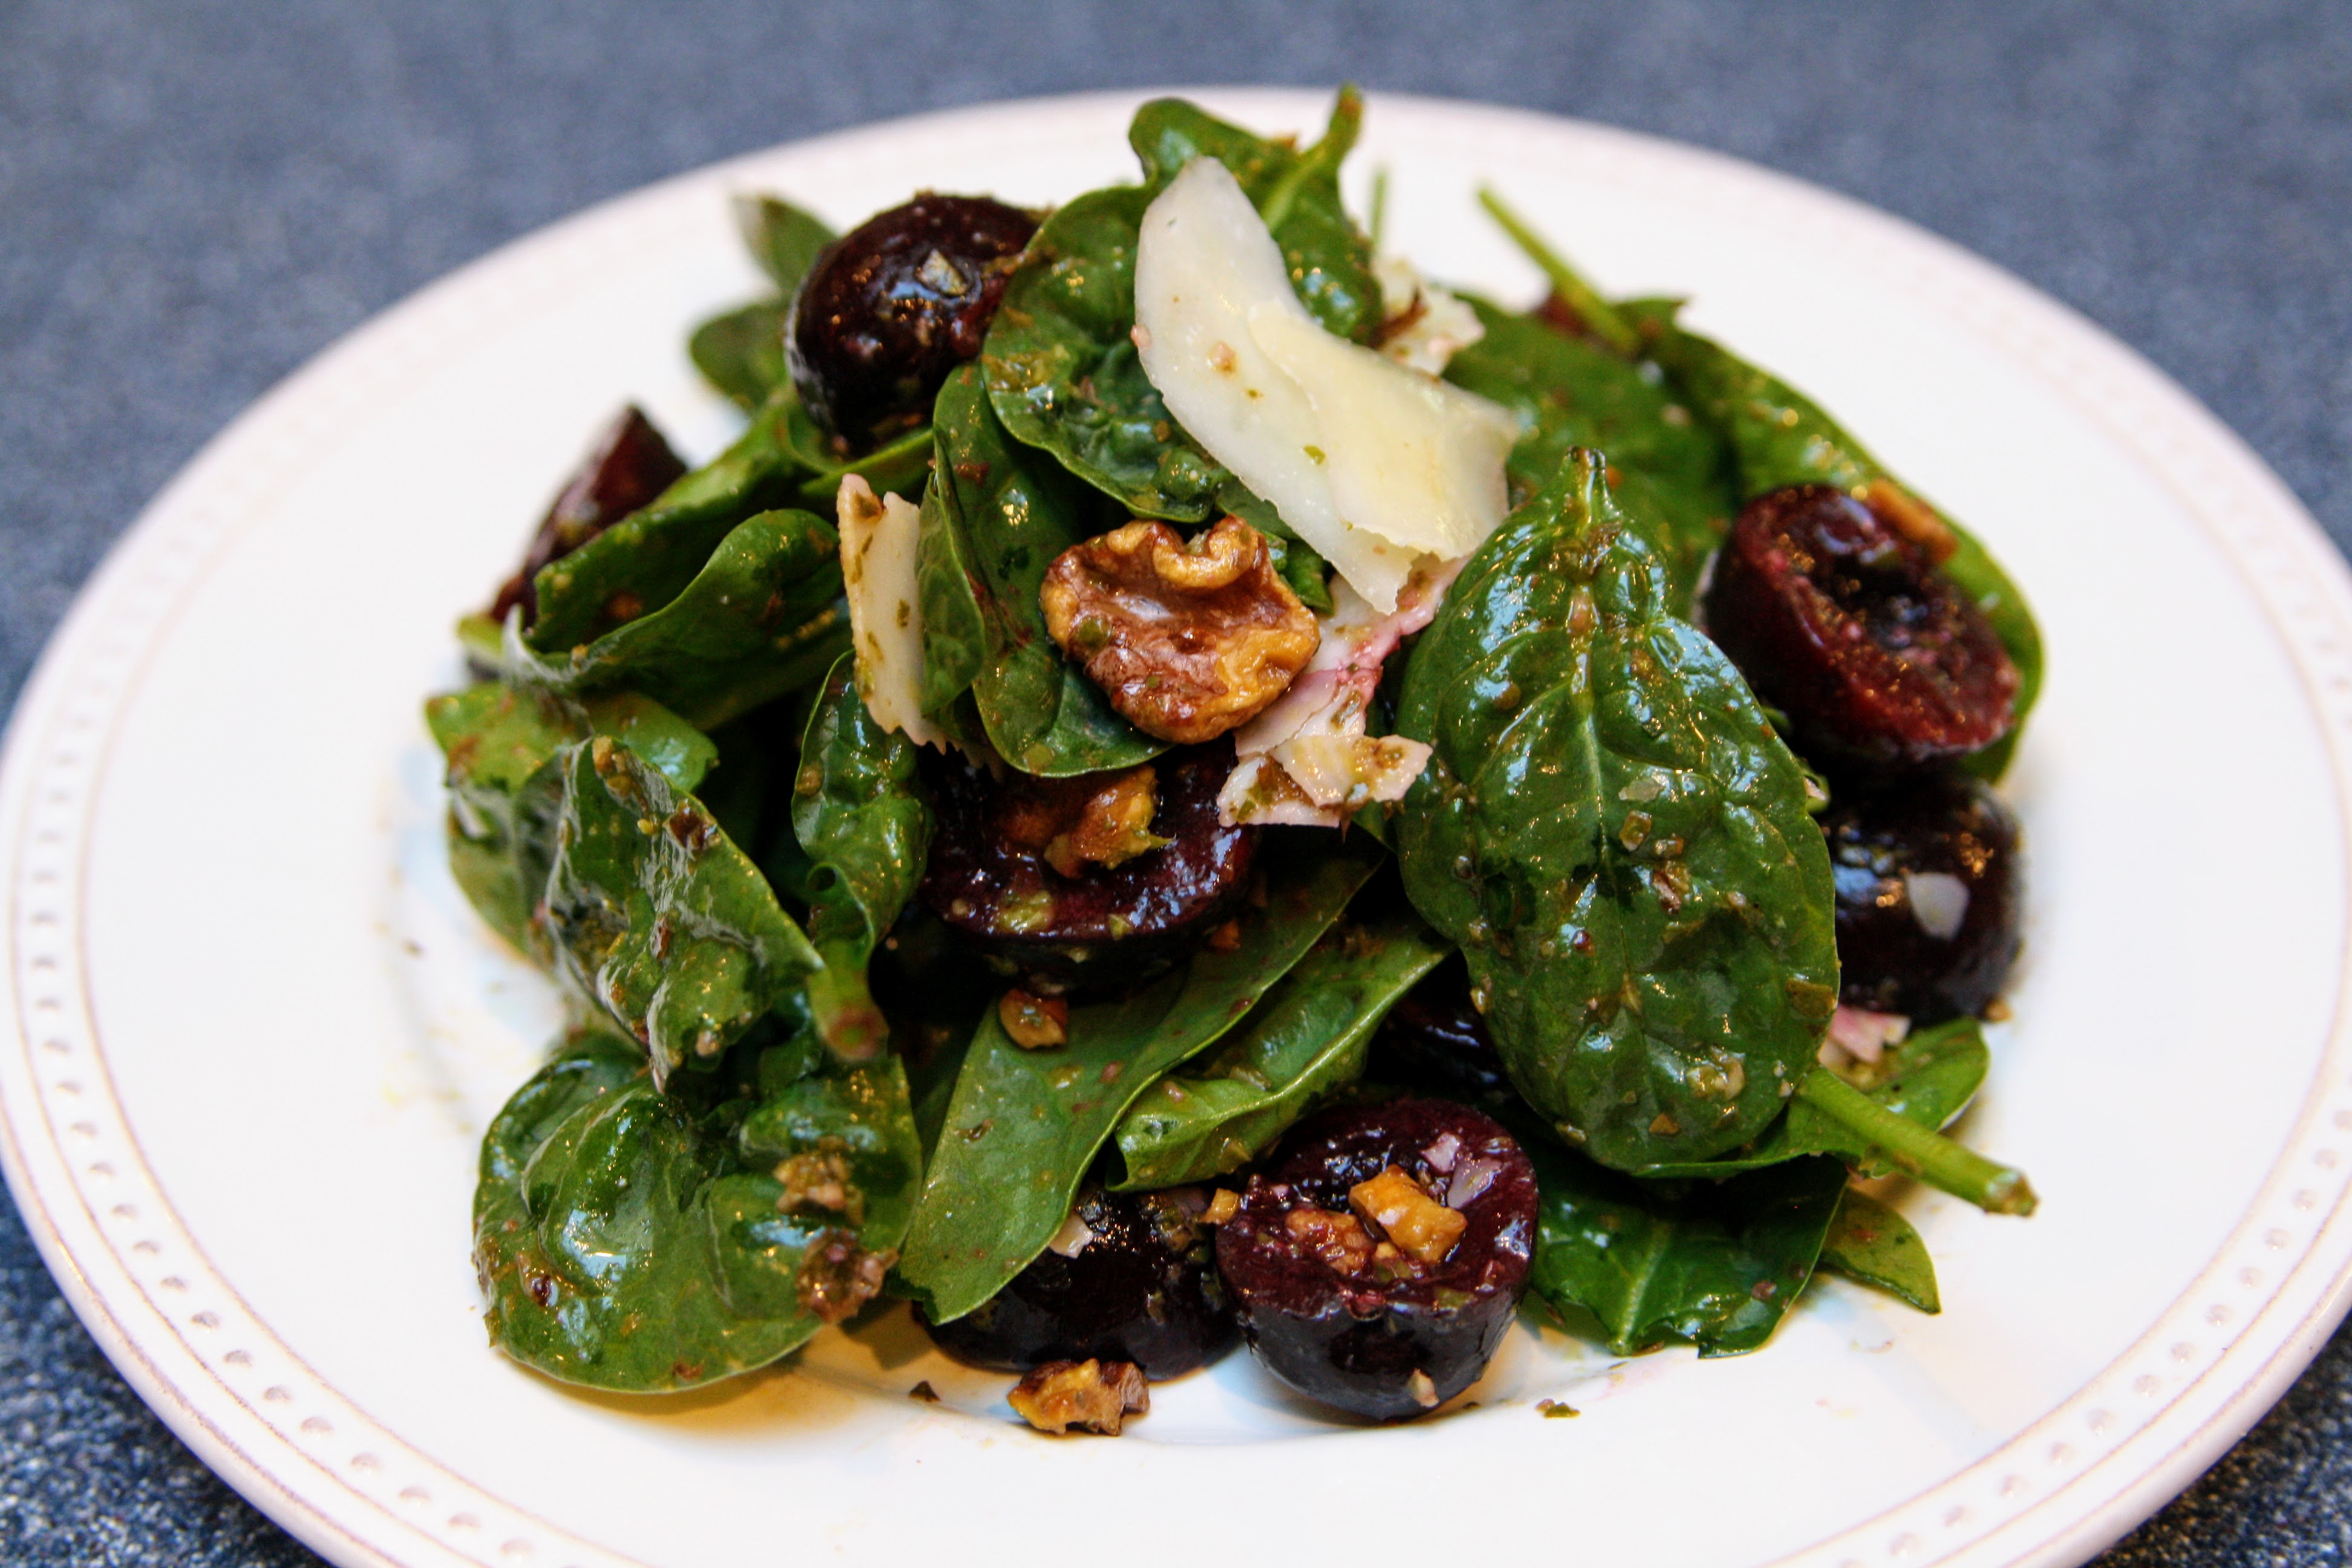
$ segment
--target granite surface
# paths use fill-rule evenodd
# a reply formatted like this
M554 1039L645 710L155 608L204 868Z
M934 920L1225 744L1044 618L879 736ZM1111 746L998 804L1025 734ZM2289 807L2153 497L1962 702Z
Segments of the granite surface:
M1816 181L1917 221L2013 270L2133 344L2238 429L2345 545L2352 537L2352 8L2308 4L1702 4L1246 5L722 3L664 9L593 0L277 5L0 0L0 692L12 698L68 600L116 535L166 479L246 404L339 335L443 271L579 206L709 160L885 115L1020 95L1169 81L1360 82L1567 112L1702 143ZM316 1561L205 1471L122 1384L62 1303L12 1207L0 1204L0 1560L21 1564L287 1564ZM2352 1337L2340 1334L2273 1415L2193 1489L2102 1560L2112 1567L2341 1563L2352 1552Z

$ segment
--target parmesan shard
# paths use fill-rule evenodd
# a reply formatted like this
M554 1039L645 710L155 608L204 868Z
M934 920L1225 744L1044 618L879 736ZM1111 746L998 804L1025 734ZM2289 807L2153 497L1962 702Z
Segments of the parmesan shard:
M919 514L918 509L894 493L877 499L866 478L853 474L843 479L835 497L843 575L852 626L856 679L859 694L876 722L919 743L945 748L948 735L921 713L920 700L923 661L922 628L916 574Z
M1515 418L1500 407L1322 330L1297 298L1278 247L1233 176L1213 158L1192 162L1145 212L1136 264L1136 341L1143 369L1175 416L1202 447L1260 496L1375 609L1387 614L1425 555L1449 560L1475 549L1501 521L1507 500L1503 462L1518 433Z

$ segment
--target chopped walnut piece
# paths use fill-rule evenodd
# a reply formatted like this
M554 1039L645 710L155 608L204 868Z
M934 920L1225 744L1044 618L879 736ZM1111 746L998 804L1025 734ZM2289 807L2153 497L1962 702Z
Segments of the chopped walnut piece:
M1378 1226L1397 1247L1423 1264L1435 1264L1447 1258L1468 1225L1466 1216L1433 1199L1401 1168L1391 1164L1378 1175L1349 1189L1349 1203L1359 1215Z
M1147 1380L1133 1363L1087 1361L1045 1363L1028 1373L1007 1396L1012 1405L1034 1428L1061 1435L1073 1427L1110 1436L1119 1435L1126 1416L1149 1414Z
M1312 658L1320 639L1317 623L1276 570L1264 537L1238 518L1228 517L1187 542L1162 522L1137 521L1063 552L1046 572L1040 596L1051 637L1108 695L1114 708L1144 732L1176 743L1205 742L1250 720L1272 703Z
M1023 1049L1034 1050L1055 1047L1066 1043L1069 1006L1066 998L1042 998L1018 987L1006 990L999 1003L999 1020L1008 1037Z
M1306 1247L1336 1273L1350 1277L1361 1275L1372 1265L1376 1242L1353 1214L1313 1208L1299 1208L1289 1211L1284 1223L1293 1239Z
M878 1294L887 1273L898 1258L895 1250L870 1253L863 1248L855 1232L835 1227L820 1233L808 1250L798 1273L797 1294L802 1306L827 1323L837 1324L852 1317Z
M1090 864L1112 869L1170 841L1149 831L1158 809L1157 774L1150 764L1117 773L1083 774L1065 779L1032 781L1030 786L1009 799L1001 822L1005 837L1017 847L1039 853L1062 876L1077 879Z
M1045 858L1061 876L1077 877L1088 862L1112 868L1168 842L1149 831L1158 807L1154 769L1143 765L1115 775L1087 796L1077 824L1055 837L1045 846Z
M845 1146L839 1138L826 1138L817 1149L791 1155L775 1167L774 1175L785 1187L776 1205L781 1213L819 1209L842 1214L854 1225L864 1222L865 1195L851 1181Z

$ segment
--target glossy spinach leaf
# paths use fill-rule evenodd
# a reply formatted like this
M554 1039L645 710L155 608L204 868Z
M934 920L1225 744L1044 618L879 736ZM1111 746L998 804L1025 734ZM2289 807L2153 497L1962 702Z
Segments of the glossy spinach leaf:
M1855 1067L1849 1079L1880 1105L1933 1131L1942 1129L1963 1110L1983 1081L1990 1059L1978 1020L1962 1017L1920 1030L1884 1055L1876 1068ZM1642 1168L1640 1175L1664 1177L1719 1177L1811 1154L1834 1154L1869 1177L1889 1174L1895 1167L1862 1136L1827 1115L1808 1099L1791 1098L1786 1116L1771 1125L1751 1148L1707 1162L1662 1163Z
M688 341L688 357L714 386L746 410L757 409L789 376L782 338L787 307L782 299L751 302L706 320L693 331Z
M664 1392L699 1385L769 1363L808 1340L825 1320L815 1308L838 1293L839 1276L869 1254L886 1264L902 1232L920 1169L901 1075L894 1059L843 1069L797 1041L759 1051L756 1062L691 1096L656 1092L635 1043L602 1030L575 1035L495 1118L483 1143L474 1209L475 1252L492 1342L512 1358L566 1383L625 1393ZM803 1202L785 1209L786 1186L773 1173L795 1155L828 1160L847 1179L841 1210Z
M665 607L685 589L735 526L753 514L788 503L807 472L790 445L785 424L793 401L786 384L756 411L746 432L719 458L680 478L651 503L541 570L533 580L539 614L527 634L530 647L541 653L563 652L586 644L618 626Z
M1167 746L1129 725L1076 665L1065 658L1046 631L1038 595L1046 570L1060 552L1118 523L1100 497L1066 474L1050 456L1013 441L997 418L975 370L966 365L950 376L935 405L939 458L922 511L918 577L925 640L926 711L946 712L968 687L988 740L1011 764L1033 774L1061 776L1132 765L1160 753Z
M1289 972L1214 1052L1181 1071L1161 1078L1121 1119L1115 1136L1126 1168L1119 1190L1149 1190L1215 1179L1261 1155L1300 1116L1362 1075L1371 1035L1393 1003L1454 951L1416 920L1403 918L1334 928Z
M1539 1180L1538 1238L1529 1289L1559 1310L1580 1309L1591 1315L1612 1352L1637 1353L1675 1339L1694 1343L1703 1358L1736 1354L1761 1347L1809 1281L1846 1185L1844 1166L1827 1157L1793 1161L1718 1184L1654 1183L1627 1177L1538 1140L1527 1146Z
M1031 1052L1013 1044L989 1008L962 1065L899 1264L901 1284L925 1300L934 1321L955 1320L984 1302L1038 1255L1064 1222L1082 1180L1131 1104L1164 1073L1222 1038L1332 925L1374 867L1371 852L1325 835L1305 835L1266 845L1268 903L1244 914L1239 944L1229 952L1198 951L1184 966L1123 1000L1073 1005L1065 1046Z
M710 740L648 697L620 691L577 703L548 691L501 682L485 682L427 701L426 725L444 754L451 806L448 827L452 870L463 892L491 926L526 954L548 964L552 953L532 918L551 865L562 782L552 760L562 747L597 733L626 742L681 789L696 788L716 758Z
M1339 190L1339 170L1360 132L1363 106L1360 93L1351 85L1340 89L1322 139L1302 151L1287 139L1271 140L1216 119L1180 98L1151 100L1139 109L1129 136L1154 194L1197 156L1213 157L1223 164L1256 207L1282 252L1299 299L1328 330L1344 338L1365 342L1381 322L1382 297L1373 268L1372 245L1347 215Z
M1482 300L1465 296L1485 329L1484 337L1454 355L1445 378L1517 414L1526 428L1509 457L1508 470L1516 493L1533 492L1549 482L1575 447L1604 451L1615 473L1614 487L1630 526L1645 527L1671 578L1670 601L1679 612L1689 604L1705 560L1723 539L1738 507L1727 445L1713 426L1696 418L1642 367L1585 340L1570 337L1538 318L1507 312Z
M1601 1163L1622 1169L1712 1156L1748 1142L1781 1112L1784 1085L1809 1068L1838 994L1830 868L1821 835L1807 813L1801 773L1727 658L1669 609L1657 554L1610 497L1602 457L1579 448L1551 485L1515 510L1473 557L1410 657L1396 728L1435 750L1395 823L1406 889L1426 920L1463 948L1512 1081L1538 1113Z
M1853 490L1882 480L1895 483L1915 500L1926 505L1820 406L1788 384L1698 335L1674 325L1655 333L1648 350L1695 410L1725 434L1734 451L1742 501L1790 485L1822 484ZM2021 591L1971 533L1932 506L1957 542L1942 569L1981 608L2018 669L2017 724L2005 739L1967 761L1971 771L1994 779L2005 769L2042 684L2044 658L2037 624Z
M805 510L771 510L748 518L728 532L699 572L670 602L567 652L541 656L519 629L509 631L501 657L513 677L572 692L591 692L623 686L646 693L705 728L712 728L791 691L814 686L849 644L836 535L825 522Z
M801 980L821 962L757 868L692 795L677 789L625 747L599 737L562 753L563 787L555 852L543 899L560 977L645 1046L658 1089L689 1058L706 1066L781 1001L799 994Z
M871 451L846 459L836 452L795 395L786 407L785 428L791 449L806 472L795 494L802 502L833 511L841 480L853 474L866 479L877 493L898 492L911 499L918 494L929 471L934 447L929 425L906 432Z
M1932 1260L1919 1234L1898 1212L1859 1191L1850 1188L1843 1194L1820 1255L1819 1267L1885 1290L1925 1313L1938 1314L1941 1306Z
M875 722L855 689L851 655L843 655L834 668L806 729L792 795L794 836L809 860L807 935L824 964L805 984L818 1033L835 1055L848 1061L870 1058L888 1042L889 1027L868 989L867 966L876 948L911 897L923 873L934 820L918 778L915 743Z

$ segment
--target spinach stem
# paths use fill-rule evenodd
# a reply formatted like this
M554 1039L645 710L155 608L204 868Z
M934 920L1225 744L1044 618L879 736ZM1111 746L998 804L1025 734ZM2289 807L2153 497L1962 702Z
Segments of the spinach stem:
M1797 1096L1848 1131L1871 1143L1900 1170L1993 1214L2025 1215L2032 1213L2038 1201L2023 1173L1991 1161L1885 1107L1823 1068L1814 1068L1800 1084Z
M1383 241L1389 184L1389 170L1385 164L1375 169L1371 189L1369 217L1369 240L1376 251Z
M1584 324L1615 351L1629 357L1638 353L1642 339L1601 293L1507 205L1491 186L1482 186L1478 192L1479 204L1547 277L1553 289Z

